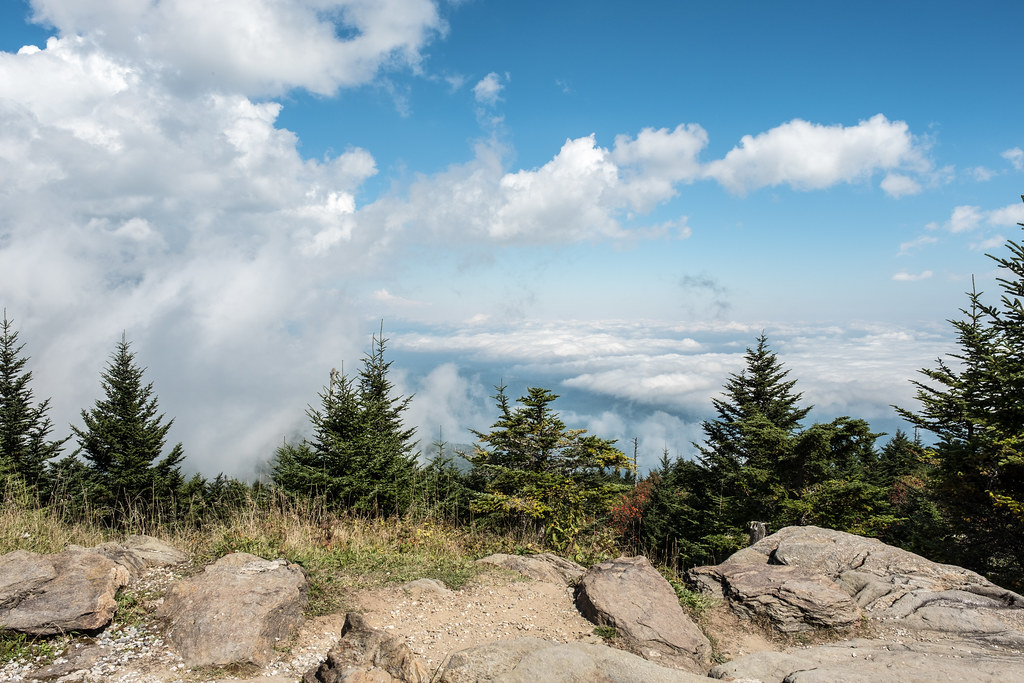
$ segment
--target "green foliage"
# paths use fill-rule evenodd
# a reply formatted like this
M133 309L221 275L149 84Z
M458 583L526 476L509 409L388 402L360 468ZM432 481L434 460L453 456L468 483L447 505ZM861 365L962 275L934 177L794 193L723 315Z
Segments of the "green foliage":
M894 486L906 491L917 460L894 444L881 461L873 446L878 437L864 420L842 417L801 430L800 423L810 409L798 406L800 395L762 333L755 347L747 349L745 370L729 376L721 399L714 399L717 418L702 423L706 439L698 448L698 461L662 458L661 465L636 489L647 491L632 533L623 535L628 544L674 568L717 563L748 543L747 523L760 520L772 531L788 525L812 524L865 535L895 534L895 528L909 524L904 512L926 517L926 511L915 502L899 510L894 505Z
M52 424L47 414L49 410L49 398L35 405L30 384L32 377L31 371L24 370L29 358L22 355L24 344L18 344L18 334L4 309L3 318L0 322L0 478L7 476L17 476L31 486L36 487L43 483L47 462L58 456L66 439L60 440L49 440Z
M447 445L440 436L433 445L437 452L427 465L417 471L416 488L416 501L420 508L417 512L428 517L456 523L468 523L472 518L470 506L473 496L470 477L456 466L454 457L445 452ZM456 457L465 458L460 452Z
M1006 242L1007 257L991 256L1003 275L996 280L1003 292L997 304L986 303L976 288L967 293L969 306L961 310L962 319L950 321L957 335L958 352L947 355L952 361L938 359L934 368L920 370L925 380L915 382L919 411L896 408L901 415L917 427L933 433L937 439L934 448L935 467L930 474L929 489L949 531L945 539L949 555L945 558L979 571L1007 585L1021 587L1024 570L1024 247L1014 241Z
M762 332L754 349L748 348L745 356L746 366L740 374L730 374L723 391L724 397L713 401L718 418L702 422L702 428L706 436L704 445L697 445L700 461L708 473L708 481L713 487L713 493L723 498L719 503L720 508L728 510L732 528L741 528L749 520L768 520L773 517L780 500L784 496L779 475L784 463L792 459L793 436L811 407L798 407L801 393L794 393L795 380L785 380L789 373L769 348L766 336Z
M634 469L631 461L609 441L587 434L585 430L567 428L549 405L558 397L547 389L530 388L527 395L518 399L516 408L509 403L504 386L499 386L495 397L500 416L488 433L474 431L480 442L470 460L473 465L473 478L480 492L472 502L472 510L502 525L533 532L558 548L569 548L596 519L607 514L611 506L628 487L621 475Z
M81 455L87 463L87 475L72 462L59 464L58 474L71 479L75 486L86 486L92 502L111 511L115 518L125 519L132 511L150 511L169 508L183 480L180 469L184 454L180 443L172 447L169 453L162 455L167 434L173 423L158 412L158 402L151 383L143 385L144 369L138 366L127 339L123 334L100 380L105 397L96 401L92 409L81 413L84 428L71 427L79 445L76 455Z
M51 662L59 656L68 642L67 636L56 639L33 637L25 634L13 632L0 632L0 665L13 661L32 662L39 665Z
M306 410L314 429L313 437L298 444L285 443L278 450L272 464L272 475L275 483L287 491L322 498L333 508L375 515L403 514L411 505L416 469L414 430L405 428L401 417L408 408L411 397L395 397L388 376L391 364L384 359L387 340L382 335L373 337L372 351L364 357L358 378L354 379L332 369L328 385L320 393L321 407Z
M715 607L716 599L707 594L691 590L685 585L676 572L669 568L661 566L659 571L673 589L680 604L694 622L701 624L705 623L708 613Z

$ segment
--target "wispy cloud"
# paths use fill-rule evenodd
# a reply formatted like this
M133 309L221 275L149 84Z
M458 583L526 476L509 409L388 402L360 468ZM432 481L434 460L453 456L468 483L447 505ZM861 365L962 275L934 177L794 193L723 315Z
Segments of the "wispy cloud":
M1014 147L1003 152L1001 156L1005 159L1017 170L1024 170L1024 151L1019 147Z
M900 272L896 273L892 276L892 280L902 282L915 282L929 279L933 276L933 272L930 270L926 270L916 274L905 272Z
M987 182L998 175L998 172L982 166L979 166L969 169L970 174L974 177L974 179L980 182Z
M894 198L898 198L903 196L919 194L922 190L921 185L913 179L903 174L897 173L888 173L880 184L881 189L888 195Z
M501 98L501 93L508 78L507 74L504 78L495 72L491 72L476 84L473 88L473 92L477 103L492 107L497 105Z
M909 241L901 243L899 246L898 254L903 255L927 245L936 243L939 241L936 237L928 235L923 235L919 237Z

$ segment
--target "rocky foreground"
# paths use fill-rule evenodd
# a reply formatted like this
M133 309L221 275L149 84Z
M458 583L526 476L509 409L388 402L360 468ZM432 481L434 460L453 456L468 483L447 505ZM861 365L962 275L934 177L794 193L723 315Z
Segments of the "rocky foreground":
M479 561L503 569L458 592L426 578L395 589L362 592L349 597L352 612L303 621L308 584L300 566L236 552L196 571L183 553L153 538L138 536L92 548L73 547L50 556L18 551L0 557L0 629L53 639L65 649L52 663L15 662L0 671L0 680L117 681L251 680L255 681L465 683L484 681L705 681L709 678L747 682L869 681L1024 681L1024 599L963 568L938 564L875 540L813 527L788 527L739 552L720 565L693 569L686 576L691 586L718 599L716 609L698 626L685 614L668 582L642 557L622 558L585 568L552 555L520 556L496 555ZM141 600L128 608L118 591L126 587ZM131 625L123 616L132 609L144 616Z

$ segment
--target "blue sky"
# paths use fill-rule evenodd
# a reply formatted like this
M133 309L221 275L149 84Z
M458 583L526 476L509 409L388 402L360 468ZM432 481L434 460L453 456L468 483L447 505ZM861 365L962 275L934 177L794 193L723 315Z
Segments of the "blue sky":
M953 349L947 318L956 317L973 274L982 290L995 291L989 259L1024 219L1024 132L1020 125L1020 3L860 3L854 8L821 3L519 2L187 0L111 3L101 0L9 0L0 6L0 297L27 347L38 397L50 396L60 435L99 395L99 373L123 330L127 333L195 470L246 475L282 441L305 432L304 411L334 367L356 368L382 318L400 391L416 394L409 416L426 446L442 428L447 440L461 441L493 422L492 386L504 379L514 396L537 384L556 390L563 419L607 438L640 439L642 464L652 464L664 449L686 457L727 375L742 368L742 352L764 330L821 421L843 414L866 418L881 432L899 427L890 404L912 405L914 372Z

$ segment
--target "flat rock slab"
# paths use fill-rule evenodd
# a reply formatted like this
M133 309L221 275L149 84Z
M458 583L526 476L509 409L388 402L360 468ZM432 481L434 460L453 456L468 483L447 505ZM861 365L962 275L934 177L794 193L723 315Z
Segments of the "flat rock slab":
M672 587L651 565L647 558L640 556L603 562L589 569L577 587L576 604L581 613L595 624L613 626L626 649L661 665L704 673L711 647L708 639L684 612Z
M162 567L178 565L183 563L189 558L186 553L163 541L154 537L145 535L130 535L121 542L123 547L141 558L147 567Z
M25 551L16 551L0 557L0 625L3 629L32 635L47 636L74 631L90 631L102 628L110 622L116 609L116 591L129 582L131 575L127 568L102 554L88 549L70 548L62 553L42 555Z
M995 585L977 573L957 566L937 563L905 550L887 545L879 540L812 526L787 527L728 558L721 566L740 564L772 564L793 566L830 578L852 591L860 606L868 612L886 609L905 595L917 591L937 592L955 590L989 598L1004 607L1024 607L1024 597Z
M630 653L602 645L581 643L560 644L534 638L524 638L481 645L454 653L440 678L442 683L483 683L493 681L504 683L536 683L542 681L557 681L561 683L695 683L708 680L705 676L683 672L676 669L663 667Z
M864 640L855 640L806 648L795 648L780 652L761 652L745 656L715 667L710 672L710 677L727 680L759 681L763 683L880 683L932 683L947 682L1024 683L1024 659L1017 653L978 648L976 644L915 642L903 644Z
M535 555L514 555L499 553L476 560L480 564L488 564L519 573L539 581L567 585L580 579L586 571L584 567L574 562L550 553L542 553Z
M245 553L233 553L225 556L194 577L173 584L156 613L157 618L167 621L167 640L188 666L218 666L241 662L264 664L270 659L275 645L289 637L303 622L302 612L307 604L307 580L301 568L282 559L270 561Z

